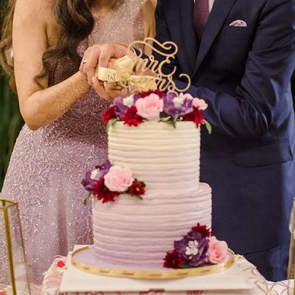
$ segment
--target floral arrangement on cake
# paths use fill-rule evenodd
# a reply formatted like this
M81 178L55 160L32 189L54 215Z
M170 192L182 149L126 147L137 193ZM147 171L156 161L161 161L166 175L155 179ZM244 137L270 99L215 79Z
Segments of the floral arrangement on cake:
M181 240L174 242L174 250L167 253L164 259L164 267L168 268L179 269L198 267L206 265L210 265L222 263L227 260L228 247L226 242L217 240L215 236L212 236L212 233L210 229L208 229L206 225L202 225L198 223L196 226L192 227L191 231L184 236Z
M115 202L115 197L117 197L121 194L129 194L130 196L142 199L142 197L145 193L145 186L144 182L139 181L133 177L132 171L127 167L121 167L117 165L111 165L110 161L108 160L101 165L96 166L94 170L87 171L85 177L81 182L84 187L89 193L88 197L85 200L86 203L88 198L91 195L97 198L97 200L102 201L102 203Z
M169 123L175 127L176 121L191 121L195 123L197 128L198 128L200 124L205 124L210 134L211 132L211 126L205 119L203 112L207 107L207 105L203 99L194 98L188 93L185 94L181 93L177 95L173 92L165 93L158 89L134 94L127 97L119 97L115 98L111 106L104 112L102 117L104 122L113 124L118 121L122 121L129 126L137 126L141 124L145 121L163 121Z

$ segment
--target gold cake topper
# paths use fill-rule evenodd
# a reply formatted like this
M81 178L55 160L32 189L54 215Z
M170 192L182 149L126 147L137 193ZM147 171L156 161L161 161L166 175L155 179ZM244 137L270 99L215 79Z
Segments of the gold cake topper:
M141 41L135 41L129 45L128 50L132 52L133 47L146 46L163 58L159 61L152 55L146 56L142 49L138 49L138 56L131 56L127 55L115 61L113 69L98 67L98 79L102 81L114 82L124 88L128 88L131 93L150 90L159 89L162 91L172 92L176 94L180 92L184 92L191 86L191 79L187 74L183 73L178 77L187 79L187 87L180 89L177 87L173 78L177 70L176 66L173 66L169 73L164 73L164 68L168 65L170 65L175 58L178 51L178 47L174 42L168 41L161 43L152 38L148 37ZM154 46L155 43L157 47Z

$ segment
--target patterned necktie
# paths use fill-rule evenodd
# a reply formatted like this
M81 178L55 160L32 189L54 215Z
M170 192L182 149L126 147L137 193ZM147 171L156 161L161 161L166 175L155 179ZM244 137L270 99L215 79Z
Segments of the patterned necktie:
M194 11L194 17L193 15L195 30L200 41L204 32L205 28L209 15L209 0L195 0Z

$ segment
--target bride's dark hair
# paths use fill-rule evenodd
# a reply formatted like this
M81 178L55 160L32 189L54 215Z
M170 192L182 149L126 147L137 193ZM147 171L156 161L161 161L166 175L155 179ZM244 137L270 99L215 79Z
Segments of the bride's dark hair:
M64 62L61 68L62 79L66 79L78 70L81 58L77 52L77 48L80 42L90 34L94 25L94 19L91 12L91 8L95 0L54 0L54 13L57 29L57 36L56 45L46 50L43 55L43 72L35 78L37 84L39 79L49 75L50 67L58 60L68 59L68 62ZM6 13L3 21L0 45L0 62L3 68L10 78L11 85L14 86L14 70L12 61L9 53L12 49L12 27L15 4L17 0L9 0L6 7Z

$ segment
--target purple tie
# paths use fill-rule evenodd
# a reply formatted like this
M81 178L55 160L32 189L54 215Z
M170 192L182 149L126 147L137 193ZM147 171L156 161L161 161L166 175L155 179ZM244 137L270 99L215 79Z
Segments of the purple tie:
M209 4L208 0L195 0L194 11L194 24L197 35L199 39L200 41L204 32L205 28L209 15Z

